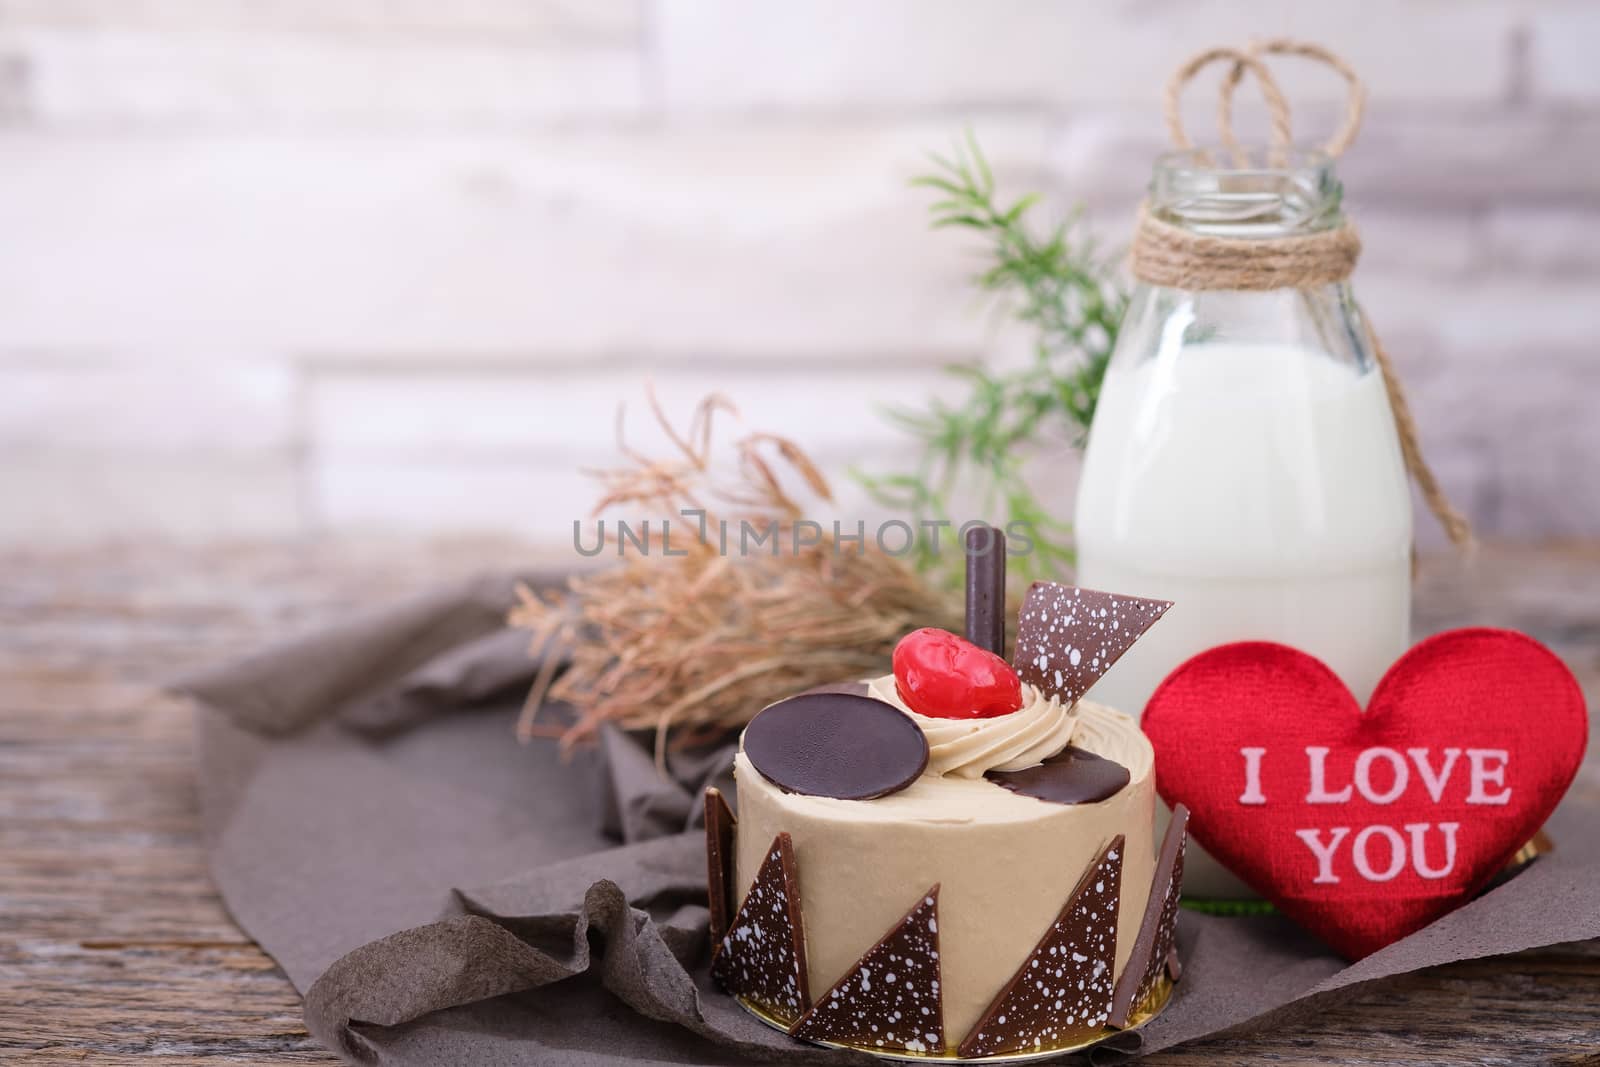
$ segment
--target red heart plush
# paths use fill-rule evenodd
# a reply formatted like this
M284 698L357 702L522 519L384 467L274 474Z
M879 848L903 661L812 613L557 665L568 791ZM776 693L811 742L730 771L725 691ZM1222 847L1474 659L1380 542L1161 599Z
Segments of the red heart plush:
M1198 842L1284 913L1349 958L1362 957L1424 926L1466 900L1500 870L1550 815L1579 769L1589 729L1583 694L1570 671L1550 650L1520 633L1476 627L1442 633L1417 644L1389 669L1364 712L1345 686L1321 660L1286 646L1262 642L1235 643L1204 652L1181 665L1163 682L1147 705L1141 724L1156 750L1157 791L1169 805L1181 802L1191 809L1190 831Z

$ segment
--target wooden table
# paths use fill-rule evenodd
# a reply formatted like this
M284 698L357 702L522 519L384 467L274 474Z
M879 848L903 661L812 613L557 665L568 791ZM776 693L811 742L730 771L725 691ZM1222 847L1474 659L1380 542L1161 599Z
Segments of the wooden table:
M113 1063L158 1058L171 1065L223 1060L276 1063L337 1063L304 1033L297 996L273 962L231 924L206 874L191 765L191 723L185 706L158 693L159 682L184 668L226 658L364 605L479 568L529 562L517 545L501 542L257 545L195 551L158 547L0 553L0 1061ZM1354 1001L1291 1031L1189 1046L1145 1062L1563 1063L1600 1062L1600 948L1588 943L1436 969L1374 985ZM1600 707L1600 545L1485 551L1470 571L1451 561L1429 560L1418 593L1420 628L1484 622L1524 629L1554 646L1581 675L1592 707ZM1600 763L1592 754L1576 788L1600 794Z

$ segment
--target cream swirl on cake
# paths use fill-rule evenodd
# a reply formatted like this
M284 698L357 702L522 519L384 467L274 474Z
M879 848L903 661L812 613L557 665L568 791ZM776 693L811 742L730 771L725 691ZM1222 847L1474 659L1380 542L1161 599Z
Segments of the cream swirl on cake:
M1132 779L1138 782L1153 771L1154 751L1135 719L1123 713L1087 700L1081 700L1073 706L1076 713L1071 745L1120 764L1128 770Z
M1034 766L1061 752L1073 739L1078 713L1029 685L1021 685L1023 706L1014 712L986 718L938 718L916 714L899 696L894 675L888 674L868 681L869 695L889 703L904 711L923 731L929 746L929 760L924 774L937 777L981 778L987 771L1012 771Z

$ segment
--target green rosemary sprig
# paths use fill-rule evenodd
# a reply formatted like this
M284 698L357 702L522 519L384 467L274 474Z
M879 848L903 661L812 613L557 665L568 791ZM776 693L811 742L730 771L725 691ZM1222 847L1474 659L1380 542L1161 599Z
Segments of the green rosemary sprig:
M1002 206L997 200L993 173L970 130L952 157L932 156L935 172L914 178L912 184L941 194L930 210L935 228L960 228L978 233L987 244L988 266L973 279L979 288L1005 302L1014 316L1034 329L1034 359L1023 369L1001 373L979 364L947 368L968 382L968 395L958 407L932 399L924 411L892 410L887 415L917 440L922 450L915 471L895 474L852 473L880 504L914 515L919 522L951 521L949 498L958 483L971 479L984 485L983 511L1032 526L1033 552L1016 558L1013 569L1028 581L1063 575L1074 563L1070 524L1046 508L1023 474L1029 446L1061 431L1073 446L1082 448L1127 299L1112 269L1081 225L1081 208L1038 237L1028 226L1029 211L1040 201L1036 193ZM938 543L919 540L916 563L924 569L950 569L950 576L959 581L959 553L941 554Z

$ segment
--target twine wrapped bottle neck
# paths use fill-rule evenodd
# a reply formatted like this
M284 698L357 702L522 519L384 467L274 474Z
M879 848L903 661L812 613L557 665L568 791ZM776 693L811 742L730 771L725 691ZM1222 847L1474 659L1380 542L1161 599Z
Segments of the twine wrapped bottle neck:
M1212 290L1262 291L1285 288L1310 288L1345 281L1351 276L1362 247L1354 225L1346 221L1338 227L1311 233L1265 238L1238 238L1199 233L1156 217L1148 202L1140 207L1131 252L1131 268L1136 279L1152 285L1195 291Z

